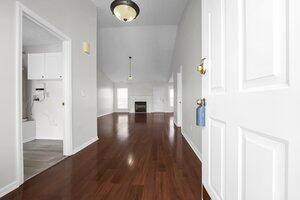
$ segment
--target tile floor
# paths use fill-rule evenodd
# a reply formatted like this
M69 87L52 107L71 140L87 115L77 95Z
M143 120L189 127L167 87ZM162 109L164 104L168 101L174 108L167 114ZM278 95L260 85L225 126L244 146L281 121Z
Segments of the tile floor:
M27 180L36 175L40 173L50 167L56 164L65 158L63 155L63 141L61 140L34 140L23 144L24 172L24 180Z

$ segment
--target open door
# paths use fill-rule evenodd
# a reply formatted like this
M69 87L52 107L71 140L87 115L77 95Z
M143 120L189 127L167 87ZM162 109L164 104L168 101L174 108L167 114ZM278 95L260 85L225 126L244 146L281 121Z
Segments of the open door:
M300 51L300 0L202 0L202 32L203 56L207 59L204 65L208 72L203 77L203 98L206 98L206 126L203 130L203 184L213 200L300 200L300 193L298 188L300 175L300 136L299 132L300 94L300 60L298 55Z

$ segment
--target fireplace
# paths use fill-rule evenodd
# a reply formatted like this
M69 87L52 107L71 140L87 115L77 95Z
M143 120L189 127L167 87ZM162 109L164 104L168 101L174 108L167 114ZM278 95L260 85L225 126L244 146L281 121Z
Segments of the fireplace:
M138 101L140 102L135 102L135 112L139 113L140 112L147 112L147 103L145 102Z

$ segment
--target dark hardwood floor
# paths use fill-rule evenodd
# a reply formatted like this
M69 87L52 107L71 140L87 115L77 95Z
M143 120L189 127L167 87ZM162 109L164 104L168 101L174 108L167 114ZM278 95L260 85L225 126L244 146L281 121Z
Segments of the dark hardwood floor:
M7 195L3 199L20 199L33 200L37 199L50 200L68 199L72 200L79 199L136 200L140 199L149 200L174 200L178 199L187 200L201 200L201 164L181 134L179 129L174 127L173 122L173 116L170 114L111 114L98 119L98 127L99 141L91 145L77 154L66 159L49 169L26 182L18 189Z

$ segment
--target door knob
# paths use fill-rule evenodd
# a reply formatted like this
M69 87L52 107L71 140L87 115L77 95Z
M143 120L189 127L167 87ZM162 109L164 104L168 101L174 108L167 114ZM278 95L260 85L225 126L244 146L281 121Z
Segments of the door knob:
M197 105L201 106L205 106L206 104L206 99L204 98L202 99L198 99L197 101Z
M201 64L197 67L197 71L202 75L205 75L206 71L206 69L204 65L204 62L206 58L202 58L204 59L201 59Z

